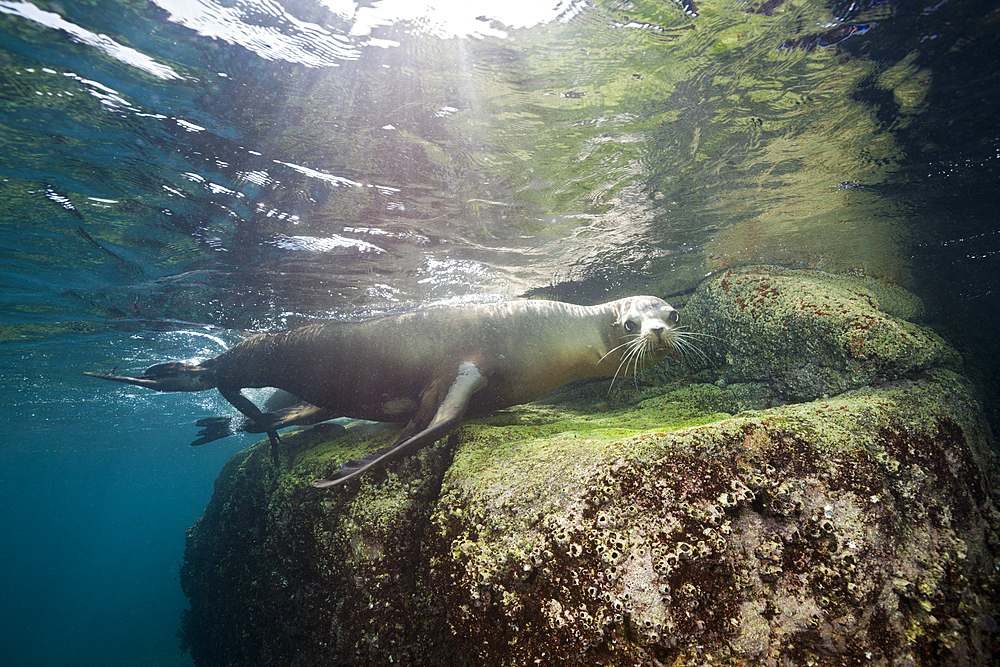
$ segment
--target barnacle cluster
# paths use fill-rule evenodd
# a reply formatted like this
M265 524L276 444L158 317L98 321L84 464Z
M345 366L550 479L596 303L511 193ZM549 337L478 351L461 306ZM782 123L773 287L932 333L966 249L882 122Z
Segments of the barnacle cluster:
M888 610L865 616L858 612L884 599L887 581L901 578L888 573L883 540L894 540L902 509L891 506L886 489L900 471L864 448L844 449L841 443L828 450L813 428L802 430L803 410L793 419L749 418L712 428L712 442L739 443L739 456L693 456L688 449L667 448L659 458L624 460L582 485L587 490L559 512L546 517L533 535L536 542L521 567L535 572L524 579L532 596L557 601L536 607L538 622L551 630L544 642L578 647L582 654L616 636L629 655L666 660L689 654L692 637L702 646L714 646L714 659L734 654L735 647L800 657L804 665L827 651L816 639L844 631L844 618L866 623L857 655L888 656L894 646L913 637ZM952 564L967 561L965 541L939 537L927 555L934 563L898 596L927 618L948 605L945 580L963 581ZM496 567L488 578L491 587L524 599L528 589L517 593ZM837 415L843 402L834 401L816 410ZM688 443L696 447L705 428L692 430ZM755 644L757 636L783 638L765 646ZM462 626L469 621L458 611L453 622ZM842 432L833 428L828 438L843 438ZM748 600L759 600L760 607L747 608ZM474 567L492 567L485 560Z

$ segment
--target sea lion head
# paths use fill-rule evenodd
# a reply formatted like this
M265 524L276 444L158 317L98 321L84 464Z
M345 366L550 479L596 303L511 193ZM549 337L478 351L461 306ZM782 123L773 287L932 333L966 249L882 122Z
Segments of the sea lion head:
M679 327L680 317L677 311L662 299L652 296L637 296L614 301L613 348L608 354L617 353L620 360L614 376L632 375L656 363L669 354L682 352Z
M631 353L649 357L649 363L642 366L647 366L660 360L676 347L678 326L680 321L679 313L664 300L653 296L637 296L621 300L617 313L617 319L613 325L621 342L626 343L626 351L623 357Z

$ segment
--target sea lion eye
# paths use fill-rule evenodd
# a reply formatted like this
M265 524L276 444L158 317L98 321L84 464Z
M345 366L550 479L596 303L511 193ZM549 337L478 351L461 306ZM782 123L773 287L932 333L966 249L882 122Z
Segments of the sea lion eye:
M669 314L668 318L670 322L675 324L679 322L679 314L678 312L674 310Z
M626 320L623 325L625 330L628 332L630 332L634 330L636 326L634 322L630 320Z

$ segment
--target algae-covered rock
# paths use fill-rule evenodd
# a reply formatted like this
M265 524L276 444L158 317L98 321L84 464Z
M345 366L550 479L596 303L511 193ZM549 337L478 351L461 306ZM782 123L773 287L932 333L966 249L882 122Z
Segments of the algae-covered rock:
M784 401L810 400L889 380L937 366L960 366L959 355L934 332L913 322L924 314L921 300L898 287L856 277L774 267L751 267L724 271L702 282L682 313L686 321L698 322L702 330L712 336L698 339L722 382L762 382Z
M951 369L957 357L934 333L888 314L876 289L866 297L855 280L822 279L823 289L811 285L816 276L747 271L717 275L700 288L683 312L724 340L745 336L728 349L709 347L708 355L729 355L727 383L685 382L637 390L635 406L590 397L586 404L551 402L518 407L465 423L449 437L411 458L327 492L309 486L344 460L389 443L399 429L364 427L303 431L283 438L281 470L273 469L266 444L235 456L222 472L205 515L189 532L181 583L192 604L181 629L197 665L807 665L988 665L996 658L1000 489L987 425L968 381ZM749 368L754 331L789 348L812 331L815 356L808 361L830 389L849 374L858 387L829 398L735 414L744 403L736 370ZM754 312L724 310L766 274L774 283ZM752 379L778 383L786 370L783 354L763 355ZM878 332L851 349L844 334L864 325ZM827 303L827 311L777 307L784 300ZM860 369L822 374L836 360L849 360ZM892 332L906 333L901 351L885 342Z

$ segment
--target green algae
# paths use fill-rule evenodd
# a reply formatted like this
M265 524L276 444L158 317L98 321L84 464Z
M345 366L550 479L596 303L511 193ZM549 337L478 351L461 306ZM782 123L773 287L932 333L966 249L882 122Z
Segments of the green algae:
M594 412L571 407L536 404L520 406L479 419L464 422L457 432L462 448L470 450L465 456L478 460L502 460L510 453L523 449L558 452L590 447L598 447L650 431L669 431L708 423L730 417L728 412L708 410L704 407L725 403L727 392L713 385L704 384L677 387L638 402L635 406ZM360 424L332 431L298 430L283 434L282 456L287 460L284 476L292 480L323 476L342 462L356 458L391 444L398 434L400 426Z
M995 540L998 515L990 509L988 437L966 380L951 370L935 369L920 377L850 392L830 399L734 414L702 412L699 423L662 422L664 400L648 399L634 409L583 414L553 405L522 406L466 423L447 440L337 493L309 490L301 475L392 441L394 429L324 439L306 430L284 438L285 455L295 464L281 473L266 511L282 540L293 525L308 535L290 555L265 564L295 586L290 557L310 559L310 578L337 593L325 603L317 597L309 604L309 623L352 638L338 649L359 658L380 645L378 663L455 664L435 636L461 643L475 660L517 663L554 645L574 646L557 664L590 664L600 654L607 665L704 658L679 637L694 638L723 662L767 657L817 659L833 648L799 628L836 628L847 617L869 625L844 627L863 639L845 655L889 656L895 651L930 650L942 640L930 617L960 614L948 582L959 576L972 581L993 564L983 541ZM267 442L231 461L219 479L225 489L253 482L269 464ZM727 398L715 385L672 386L665 395ZM303 613L282 605L281 623L305 623ZM399 613L421 615L412 628L394 623ZM928 542L920 522L933 522L936 538ZM955 520L942 525L942 508L957 512ZM893 594L914 600L912 609L894 602ZM875 615L856 612L879 599ZM264 543L284 552L260 532L251 533ZM688 408L672 413L691 420ZM634 428L615 426L626 418Z

